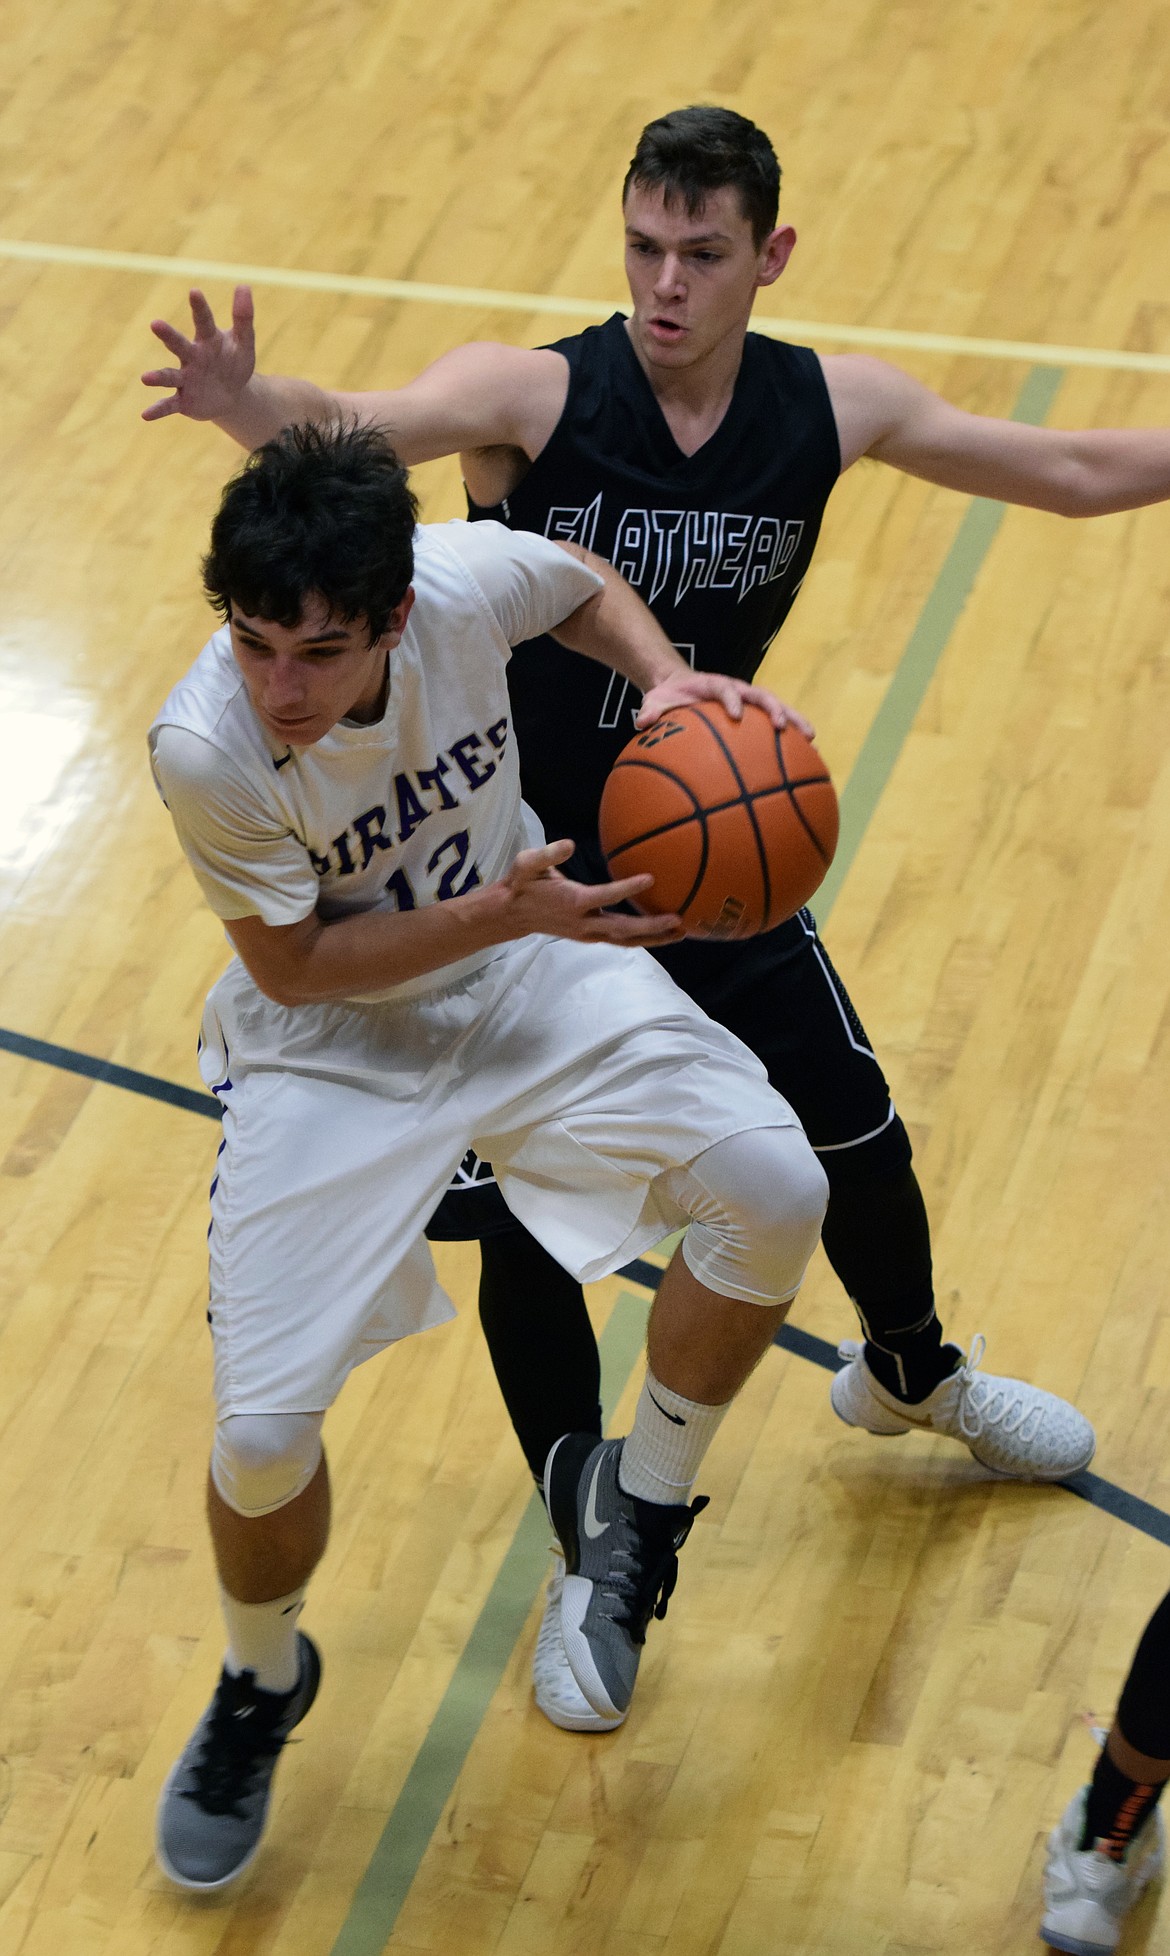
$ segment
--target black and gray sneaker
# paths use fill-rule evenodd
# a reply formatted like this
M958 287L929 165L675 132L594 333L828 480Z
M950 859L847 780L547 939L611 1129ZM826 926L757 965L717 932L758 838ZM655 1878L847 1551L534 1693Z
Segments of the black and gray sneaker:
M659 1505L625 1493L617 1481L622 1440L598 1441L595 1434L564 1435L551 1449L545 1468L545 1503L564 1550L566 1569L561 1599L561 1630L567 1662L584 1696L599 1715L616 1720L624 1716L630 1704L649 1619L664 1617L677 1577L677 1554L686 1540L696 1515L708 1504L704 1496L687 1505Z
M209 1891L223 1887L243 1871L258 1849L266 1820L275 1765L285 1741L311 1707L320 1683L321 1661L314 1643L303 1633L298 1633L299 1680L289 1693L273 1693L257 1688L250 1670L234 1676L223 1670L214 1698L164 1785L157 1814L156 1851L160 1865L172 1881L187 1889Z

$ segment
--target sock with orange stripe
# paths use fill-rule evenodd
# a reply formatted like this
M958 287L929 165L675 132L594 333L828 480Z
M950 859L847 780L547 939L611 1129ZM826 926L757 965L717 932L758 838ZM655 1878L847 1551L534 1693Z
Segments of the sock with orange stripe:
M1103 1749L1096 1766L1086 1803L1085 1823L1080 1846L1083 1852L1099 1841L1110 1858L1123 1861L1127 1850L1161 1797L1165 1781L1146 1783L1132 1780L1117 1767L1107 1750Z

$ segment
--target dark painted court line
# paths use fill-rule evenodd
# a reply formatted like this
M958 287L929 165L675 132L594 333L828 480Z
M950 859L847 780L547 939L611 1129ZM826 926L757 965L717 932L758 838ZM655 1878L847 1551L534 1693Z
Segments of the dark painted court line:
M1170 1515L1143 1499L1091 1472L1086 1471L1070 1477L1059 1484L1089 1503L1165 1545L1170 1547Z
M622 1267L615 1274L655 1291L663 1274L663 1268L644 1259L639 1258Z
M219 1102L211 1096L185 1086L65 1047L0 1027L0 1050L42 1063L217 1120L221 1118L222 1110Z
M1170 1514L1104 1478L1087 1470L1054 1484L1166 1546L1170 1546ZM830 1372L837 1372L846 1363L833 1343L791 1324L783 1324L772 1341L777 1347ZM638 1258L618 1273L648 1289L655 1290L663 1274L662 1267Z

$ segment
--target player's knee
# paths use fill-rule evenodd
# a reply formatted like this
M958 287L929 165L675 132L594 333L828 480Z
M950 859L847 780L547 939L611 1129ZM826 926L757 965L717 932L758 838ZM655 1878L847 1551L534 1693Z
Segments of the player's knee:
M683 1257L698 1280L719 1294L767 1304L789 1300L797 1291L819 1236L828 1197L827 1178L801 1129L792 1126L747 1131L733 1136L706 1151L687 1171L693 1186L702 1189L705 1200L687 1206L693 1218L683 1244Z
M211 1466L212 1482L224 1502L238 1514L250 1519L272 1513L295 1499L311 1481L322 1458L321 1433L323 1415L316 1414L230 1415L217 1423Z
M901 1119L896 1113L875 1133L851 1145L827 1147L818 1156L829 1180L831 1194L872 1188L877 1192L903 1182L910 1172L912 1149L908 1133Z

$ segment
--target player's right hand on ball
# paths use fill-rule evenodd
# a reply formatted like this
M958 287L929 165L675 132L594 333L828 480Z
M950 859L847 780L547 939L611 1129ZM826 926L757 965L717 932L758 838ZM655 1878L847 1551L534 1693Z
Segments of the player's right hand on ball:
M150 330L179 361L179 367L153 369L142 374L142 383L148 387L173 389L173 393L143 410L142 418L150 422L178 412L196 420L214 420L229 412L251 378L255 365L252 293L248 286L237 286L233 298L231 330L217 328L210 306L201 290L192 289L189 295L195 335L192 341L164 320L153 320Z
M515 935L546 934L575 940L650 947L680 940L685 930L678 916L630 916L609 913L607 906L635 900L653 885L653 877L647 873L600 885L583 885L561 875L558 866L573 854L574 843L563 840L520 853L501 883L509 891L511 919L519 926Z

